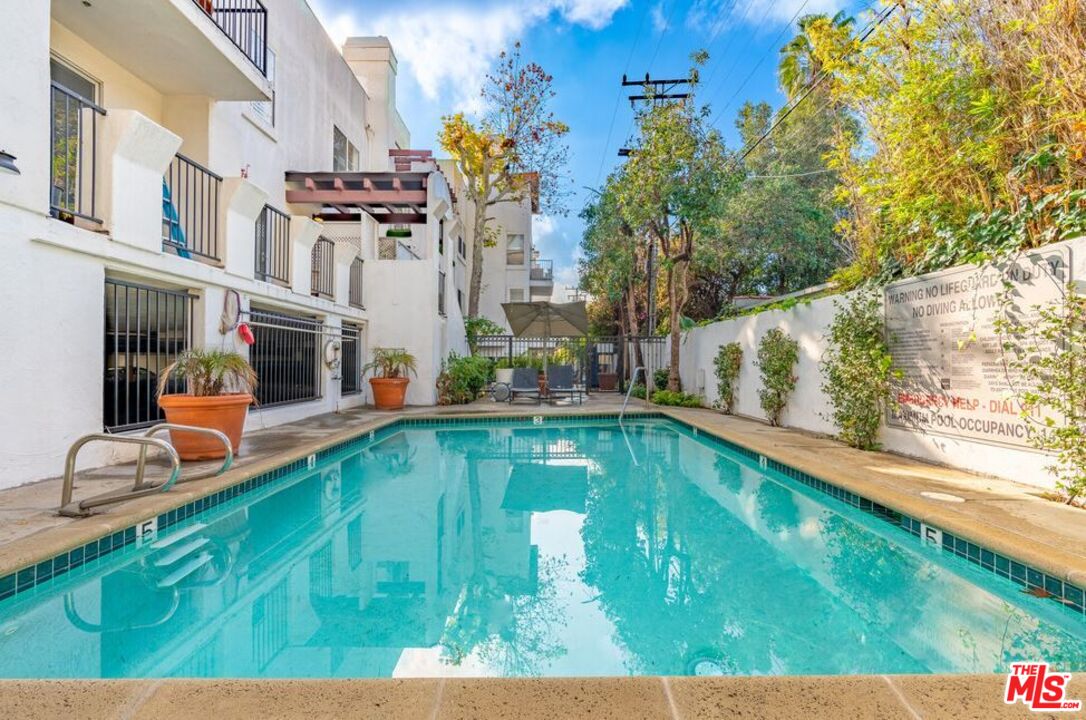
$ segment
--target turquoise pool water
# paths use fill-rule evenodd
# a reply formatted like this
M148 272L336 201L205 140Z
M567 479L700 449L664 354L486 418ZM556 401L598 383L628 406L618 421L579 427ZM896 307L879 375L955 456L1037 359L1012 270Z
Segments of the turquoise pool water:
M409 427L360 442L319 463L163 531L156 541L128 547L0 604L0 677L315 677L520 676L1005 672L1011 660L1048 660L1067 670L1086 671L1086 619L938 549L926 548L907 531L759 466L666 420L640 420L620 427L612 422Z

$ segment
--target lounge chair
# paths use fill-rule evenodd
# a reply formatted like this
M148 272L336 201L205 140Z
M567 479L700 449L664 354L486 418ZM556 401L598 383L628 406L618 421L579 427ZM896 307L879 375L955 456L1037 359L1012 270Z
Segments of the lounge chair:
M533 368L518 368L513 370L513 377L512 382L509 388L509 402L511 403L519 397L534 397L539 405L542 401L538 381L538 371Z
M580 402L583 398L581 388L576 386L574 368L570 365L554 365L547 368L547 381L548 393L551 399L564 398L567 392L572 403L575 399Z

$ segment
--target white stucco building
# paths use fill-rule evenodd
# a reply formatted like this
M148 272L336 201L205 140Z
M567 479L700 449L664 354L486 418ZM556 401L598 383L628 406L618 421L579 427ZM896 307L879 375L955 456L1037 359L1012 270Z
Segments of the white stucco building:
M490 208L489 215L496 236L494 245L483 248L483 275L480 298L479 314L508 329L501 303L550 300L554 288L553 261L541 258L534 243L532 218L539 212L538 195L530 194L520 200L498 203ZM453 187L457 210L462 219L462 230L467 261L464 268L469 274L463 281L463 308L467 308L467 292L470 282L470 262L474 245L474 206L467 197L464 180L451 160L441 160L440 165Z
M264 427L369 402L369 388L357 375L374 346L404 347L418 357L419 374L409 389L409 404L431 404L441 360L451 351L467 352L454 282L465 261L448 237L459 237L460 222L445 178L428 154L411 151L408 131L396 108L396 57L386 38L353 38L337 49L304 0L233 0L228 4L199 0L43 0L0 5L6 40L0 52L0 149L15 157L18 174L0 172L0 242L5 248L0 284L6 318L0 327L3 414L0 418L0 488L59 474L68 445L87 432L133 432L159 419L153 392L160 372L186 346L226 347L246 353L261 379L249 426ZM81 466L115 461L107 446L88 446ZM256 344L242 343L234 326L249 323ZM343 365L329 367L339 347Z

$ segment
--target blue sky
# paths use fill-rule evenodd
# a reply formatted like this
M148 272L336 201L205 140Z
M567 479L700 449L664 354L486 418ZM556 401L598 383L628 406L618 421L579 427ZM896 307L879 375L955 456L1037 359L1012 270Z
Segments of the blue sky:
M559 284L575 284L577 249L582 225L576 215L589 194L583 186L597 186L618 161L617 152L632 128L632 112L624 94L616 106L621 76L643 77L646 70L656 76L685 76L693 49L708 48L711 60L703 73L702 101L709 101L719 128L735 143L732 119L744 100L783 102L774 82L778 48L793 34L789 22L798 13L852 11L870 4L856 0L518 0L503 2L488 0L401 0L395 3L376 3L371 0L308 0L337 44L350 35L387 35L399 59L398 104L417 148L434 148L441 115L454 110L477 110L479 89L498 52L520 39L525 56L538 62L555 77L555 114L570 125L572 195L567 216L536 218L536 246L554 262Z

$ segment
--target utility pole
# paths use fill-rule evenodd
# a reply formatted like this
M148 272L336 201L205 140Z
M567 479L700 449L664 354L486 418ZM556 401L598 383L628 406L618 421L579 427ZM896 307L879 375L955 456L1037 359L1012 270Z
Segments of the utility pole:
M638 103L651 103L656 106L671 102L685 102L691 95L687 92L675 92L678 87L692 83L690 78L672 79L652 79L648 72L643 79L631 80L624 74L622 78L621 87L642 87L645 93L629 95L628 98L633 108ZM648 334L654 333L656 328L656 302L655 241L650 234L646 269L648 280ZM617 153L621 157L629 157L632 152L630 148L620 148Z

